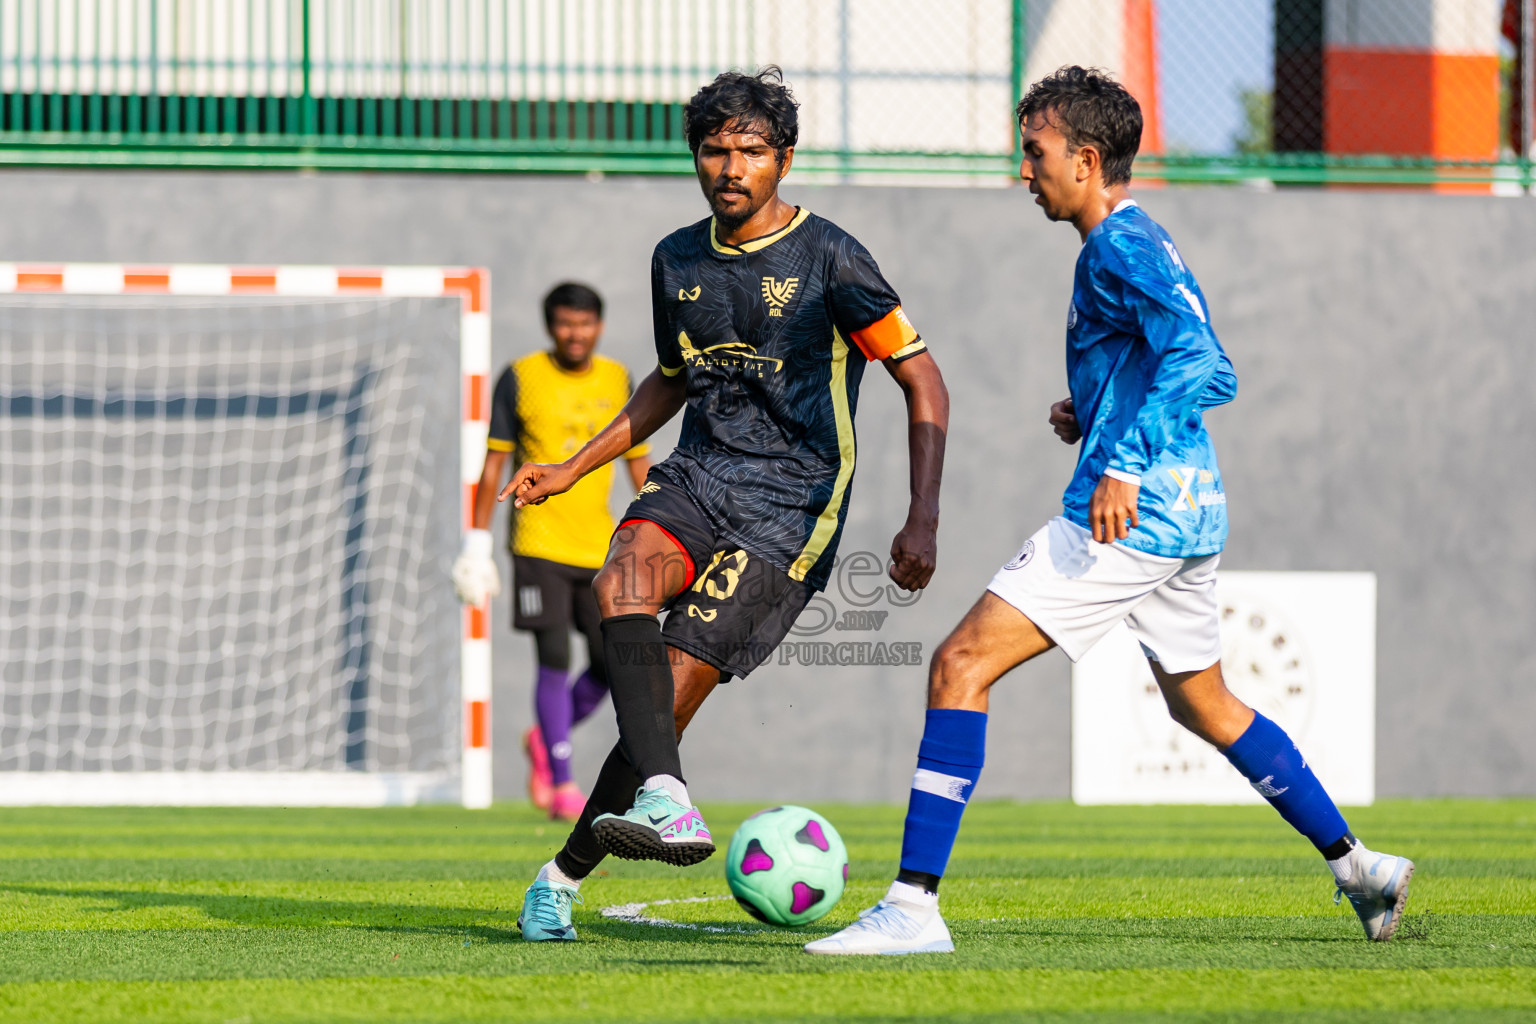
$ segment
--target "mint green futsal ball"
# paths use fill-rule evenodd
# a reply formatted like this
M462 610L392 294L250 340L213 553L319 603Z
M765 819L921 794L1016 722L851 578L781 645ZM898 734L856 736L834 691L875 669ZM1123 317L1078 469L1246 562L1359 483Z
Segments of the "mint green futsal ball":
M731 839L726 858L728 885L741 907L754 917L772 925L795 926L811 923L828 913L841 897L848 874L848 856L842 839L830 822L815 812L800 806L782 806L763 810L746 819Z

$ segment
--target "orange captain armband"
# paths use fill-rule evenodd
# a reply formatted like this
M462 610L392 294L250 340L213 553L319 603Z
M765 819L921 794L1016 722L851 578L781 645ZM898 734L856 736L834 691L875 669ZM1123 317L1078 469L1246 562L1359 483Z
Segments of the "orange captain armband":
M925 351L926 346L899 305L883 318L868 326L852 333L852 339L869 361L879 361L890 359L900 361Z

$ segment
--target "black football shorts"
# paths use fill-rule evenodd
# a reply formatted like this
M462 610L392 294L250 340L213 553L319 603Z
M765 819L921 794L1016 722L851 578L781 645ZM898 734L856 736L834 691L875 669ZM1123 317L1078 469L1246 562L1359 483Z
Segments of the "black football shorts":
M659 526L679 550L679 560L656 568L669 574L669 590L680 578L681 588L669 603L663 634L667 644L680 649L723 671L723 682L734 676L744 677L772 655L816 592L812 585L791 579L783 570L719 537L691 494L670 478L654 471L621 520L619 531L640 520Z
M597 570L527 556L513 555L513 629L531 631L549 629L576 629L585 634L596 636L601 617L592 587Z

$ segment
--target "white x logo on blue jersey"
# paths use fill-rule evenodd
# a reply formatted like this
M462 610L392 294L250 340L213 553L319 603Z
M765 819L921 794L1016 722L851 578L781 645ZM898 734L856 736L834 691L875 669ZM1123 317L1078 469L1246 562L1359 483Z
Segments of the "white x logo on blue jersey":
M1180 487L1179 491L1170 506L1176 508L1186 503L1191 510L1198 510L1198 506L1192 493L1192 489L1198 478L1198 470L1194 467L1182 467L1178 469L1168 469L1169 473Z

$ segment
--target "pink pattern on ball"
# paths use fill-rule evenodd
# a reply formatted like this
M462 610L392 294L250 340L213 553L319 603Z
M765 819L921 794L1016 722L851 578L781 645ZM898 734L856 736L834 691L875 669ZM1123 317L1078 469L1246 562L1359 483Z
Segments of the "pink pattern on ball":
M749 844L741 863L741 871L743 875L748 875L757 871L764 871L772 869L774 862L762 847L760 840L752 839Z
M800 841L813 845L823 852L828 852L830 846L818 821L810 819L795 837Z
M797 915L806 911L825 896L825 892L811 887L805 883L796 881L793 885L792 890L793 895L791 907L791 912Z

